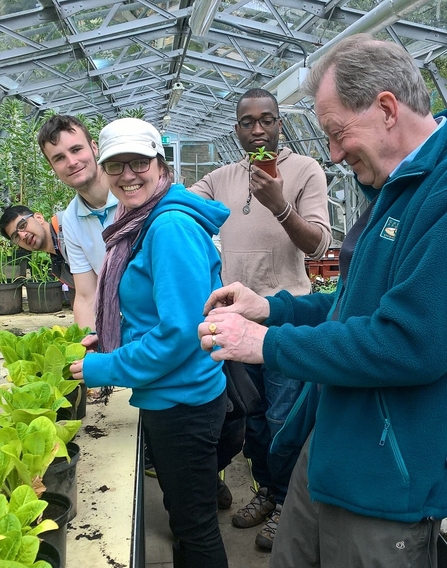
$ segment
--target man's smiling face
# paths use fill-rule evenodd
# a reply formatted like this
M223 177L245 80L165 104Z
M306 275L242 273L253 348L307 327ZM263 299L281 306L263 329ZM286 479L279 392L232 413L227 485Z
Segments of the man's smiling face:
M57 176L62 182L76 190L82 190L87 188L97 179L98 173L98 166L96 161L97 149L95 142L89 143L86 138L84 132L76 127L73 127L73 131L61 131L58 142L54 145L48 142L45 145L44 150L45 154Z
M341 102L336 90L333 71L329 70L322 80L315 98L315 111L321 126L329 138L330 153L331 159L334 163L346 162L357 175L359 182L381 189L393 167L392 162L395 153L389 143L389 131L385 123L386 113L382 104L380 94L368 109L356 111L345 107Z

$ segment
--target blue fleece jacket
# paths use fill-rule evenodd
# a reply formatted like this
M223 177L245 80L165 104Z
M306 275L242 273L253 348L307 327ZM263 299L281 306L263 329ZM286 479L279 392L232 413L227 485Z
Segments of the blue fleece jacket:
M110 385L133 388L130 404L140 408L154 410L165 409L180 403L196 406L211 401L223 392L226 385L221 363L215 363L206 352L201 349L197 333L197 325L203 321L203 306L211 291L221 286L219 254L211 239L229 215L229 210L220 203L206 200L185 190L182 185L173 185L151 213L134 248L134 253L120 281L119 296L122 319L121 336L123 345L111 353L86 354L83 370L86 384L90 387Z
M322 383L321 396L310 452L309 483L311 498L339 506L360 514L413 523L429 516L447 518L447 266L447 124L426 141L412 163L405 165L382 189L367 225L355 247L339 308L338 321L331 320L334 295L317 294L295 299L283 291L270 299L271 315L265 324L270 326L264 342L264 358L267 366L299 380Z

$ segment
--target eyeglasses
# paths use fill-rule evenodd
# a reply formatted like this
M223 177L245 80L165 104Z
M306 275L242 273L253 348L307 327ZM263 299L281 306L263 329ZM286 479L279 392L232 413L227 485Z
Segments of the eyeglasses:
M269 128L273 126L281 117L267 116L257 119L249 118L238 121L238 125L243 129L252 129L256 123L259 123L261 127L265 128Z
M33 217L34 213L32 213L25 216L16 224L16 228L14 232L11 234L10 239L14 244L18 244L21 238L18 232L22 232L26 230L28 224L27 220L31 217Z
M107 161L102 164L105 171L109 175L119 175L123 173L125 165L128 165L132 172L137 173L144 173L150 169L151 162L154 158L149 158L145 159L135 159L127 162L117 161Z

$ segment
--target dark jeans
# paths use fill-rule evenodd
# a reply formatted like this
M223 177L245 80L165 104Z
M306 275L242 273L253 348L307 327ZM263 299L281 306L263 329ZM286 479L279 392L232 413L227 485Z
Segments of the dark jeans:
M217 463L216 448L226 410L226 391L216 399L206 404L195 406L180 404L168 409L159 411L143 410L141 412L148 453L155 467L162 492L164 505L169 514L169 520L171 531L178 540L173 551L175 568L227 568L228 564L217 520Z
M273 456L269 455L269 448L274 435L279 431L287 417L294 403L298 398L303 386L303 382L288 378L277 372L268 370L264 365L255 365L247 364L246 368L261 396L261 401L255 412L246 418L246 434L243 454L252 461L252 470L254 478L261 487L266 487L275 495L275 499L278 504L283 504L285 498L290 477L298 456L299 450Z

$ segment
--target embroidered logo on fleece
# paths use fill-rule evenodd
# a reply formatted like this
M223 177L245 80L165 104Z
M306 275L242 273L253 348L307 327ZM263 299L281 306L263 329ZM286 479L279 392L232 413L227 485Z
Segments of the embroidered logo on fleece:
M394 240L397 232L400 221L396 219L389 217L388 218L380 234L381 237L386 239L389 240Z

